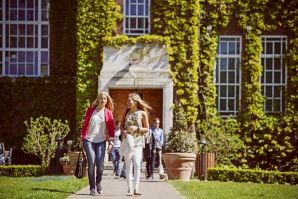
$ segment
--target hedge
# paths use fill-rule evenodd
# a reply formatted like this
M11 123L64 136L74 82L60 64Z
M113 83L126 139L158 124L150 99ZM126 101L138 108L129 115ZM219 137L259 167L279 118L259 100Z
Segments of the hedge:
M276 183L283 184L288 183L294 185L294 184L298 184L298 172L289 172L269 171L261 170L239 169L235 169L215 168L209 168L208 171L208 180L221 181L247 182L262 183L272 183L270 184Z

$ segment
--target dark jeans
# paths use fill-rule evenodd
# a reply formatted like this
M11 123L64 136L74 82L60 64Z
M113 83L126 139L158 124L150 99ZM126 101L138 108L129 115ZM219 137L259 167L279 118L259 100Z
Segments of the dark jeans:
M116 176L119 176L120 170L120 158L119 147L113 147L111 155L112 156L112 160L114 168L114 173L115 171Z
M84 143L84 148L86 153L88 164L88 177L89 181L90 189L95 189L96 184L100 183L102 179L102 176L104 168L104 161L106 146L106 141L105 141L98 143L94 143L90 141L86 140L84 140L83 145ZM96 170L96 178L95 175L95 165L97 169Z
M154 166L156 155L156 153L153 153L153 150L149 148L149 147L147 144L145 145L144 154L146 162L146 167L147 177L152 177L154 172Z

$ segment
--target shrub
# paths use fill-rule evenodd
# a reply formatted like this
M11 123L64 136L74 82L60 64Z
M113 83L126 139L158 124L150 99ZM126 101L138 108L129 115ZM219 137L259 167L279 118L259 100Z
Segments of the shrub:
M27 134L24 139L23 147L22 149L27 153L33 154L37 156L41 159L41 164L43 171L49 166L51 158L53 158L55 154L55 150L57 146L56 138L59 136L64 138L70 130L67 119L64 123L60 120L54 119L53 121L49 118L41 116L41 117L34 119L30 117L30 122L26 121L24 122L27 127Z
M206 152L212 152L216 154L216 165L229 165L236 164L240 157L241 156L239 152L244 146L243 142L240 138L238 134L240 130L239 124L236 119L230 118L224 119L214 116L216 117L211 118L207 121L199 121L197 127L199 138L200 139L204 137L207 143L203 149L203 145L200 146L200 150Z
M20 177L37 176L41 176L42 174L42 167L39 165L12 165L10 166L0 166L0 176Z
M239 169L231 168L233 169L219 168L209 168L208 171L208 180L228 181L243 182L267 183L278 183L282 184L287 183L294 184L298 184L298 172L283 172L275 171L257 170L243 169Z
M169 133L168 135L167 142L165 150L165 152L169 152L188 153L193 153L195 150L195 146L196 142L195 141L195 137L192 133L187 127L187 123L185 115L181 108L178 105L174 112L174 123L173 127Z

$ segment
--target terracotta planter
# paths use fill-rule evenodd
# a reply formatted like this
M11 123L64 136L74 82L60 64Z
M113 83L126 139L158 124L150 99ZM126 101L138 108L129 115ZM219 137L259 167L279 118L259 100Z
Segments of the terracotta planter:
M71 164L62 164L63 171L64 175L74 175L74 170Z
M162 155L162 157L165 163L165 169L167 173L169 179L177 179L185 181L189 181L193 170L195 165L196 155L195 153L166 153Z

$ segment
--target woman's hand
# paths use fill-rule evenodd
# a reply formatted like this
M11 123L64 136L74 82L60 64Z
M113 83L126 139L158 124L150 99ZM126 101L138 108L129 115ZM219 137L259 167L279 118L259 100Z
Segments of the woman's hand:
M138 129L138 127L136 126L128 126L127 131L130 133L132 133Z

